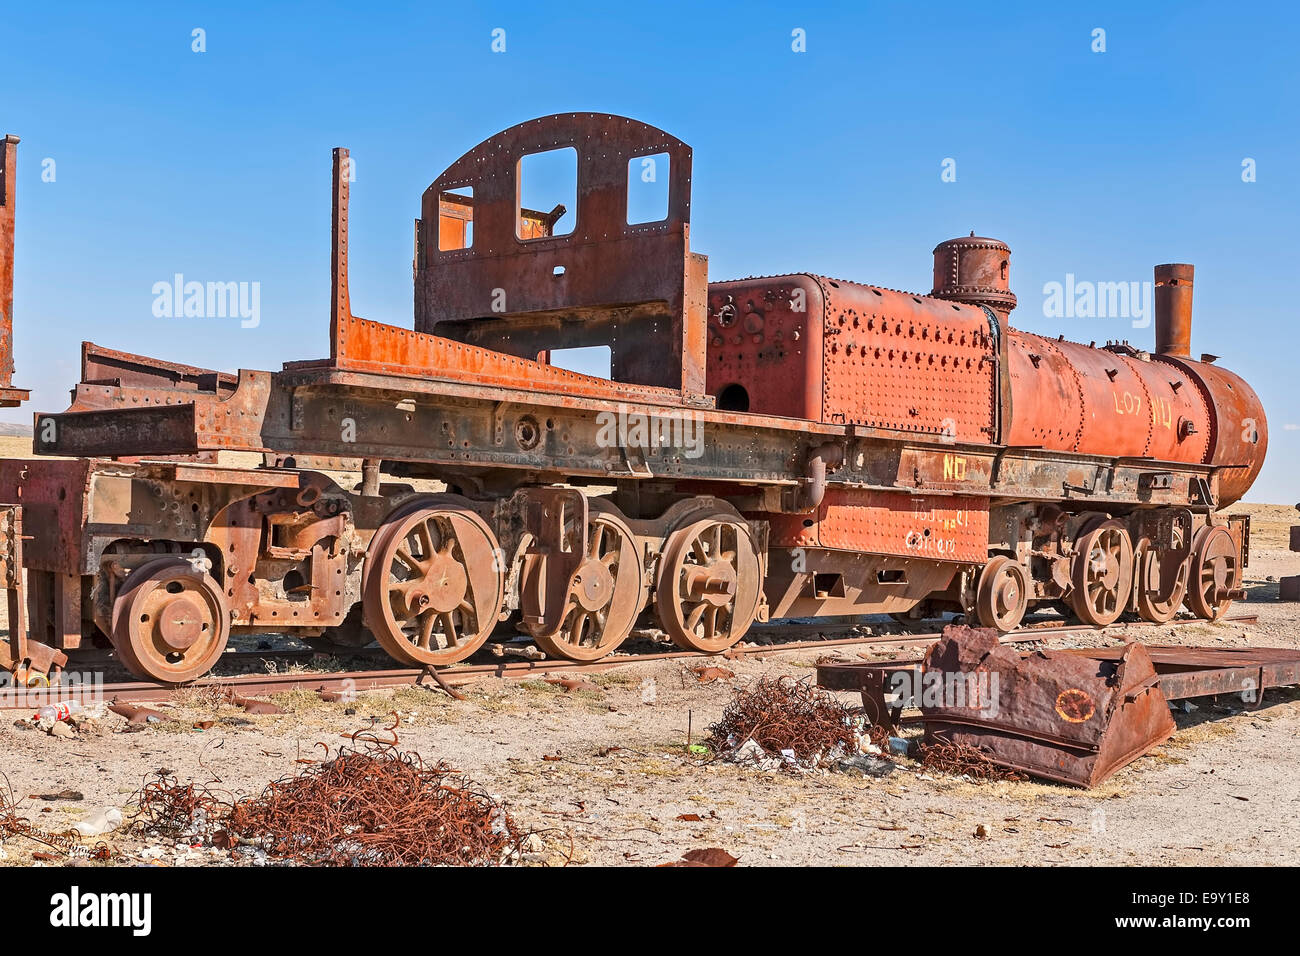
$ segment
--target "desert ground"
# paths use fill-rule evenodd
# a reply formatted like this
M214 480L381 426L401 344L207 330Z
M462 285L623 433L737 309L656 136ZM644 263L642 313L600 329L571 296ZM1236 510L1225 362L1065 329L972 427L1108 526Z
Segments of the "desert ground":
M131 820L133 796L149 774L160 769L235 797L260 792L269 781L303 770L298 760L349 743L343 734L396 721L400 747L453 765L505 801L518 824L537 833L529 842L528 865L639 865L672 862L691 849L721 847L745 865L1012 864L1080 865L1295 864L1300 861L1300 692L1270 690L1261 709L1251 711L1234 699L1198 700L1195 711L1177 710L1175 736L1092 792L1041 782L980 781L926 772L905 757L882 779L849 773L765 771L712 760L690 749L720 715L735 689L763 675L811 676L818 652L773 649L735 661L715 660L735 677L702 684L682 661L642 662L589 676L594 687L569 691L543 680L475 679L461 687L465 700L417 687L363 693L356 701L328 703L309 690L274 696L285 714L253 716L212 694L181 690L157 704L167 719L128 733L126 719L111 714L93 731L63 738L16 725L30 713L0 711L0 781L28 818L54 833L111 806ZM1278 602L1278 576L1300 572L1300 556L1287 551L1287 528L1300 517L1290 505L1242 505L1253 517L1253 554L1247 574L1249 597L1228 615L1258 614L1255 623L1175 623L1155 637L1148 627L1051 640L1053 647L1138 640L1218 647L1299 646L1300 604ZM123 829L102 836L118 865L243 865L260 859ZM48 848L21 836L0 844L0 865L23 865ZM35 798L68 790L82 794L81 800ZM307 668L339 669L330 659L316 659ZM861 647L837 651L852 660Z

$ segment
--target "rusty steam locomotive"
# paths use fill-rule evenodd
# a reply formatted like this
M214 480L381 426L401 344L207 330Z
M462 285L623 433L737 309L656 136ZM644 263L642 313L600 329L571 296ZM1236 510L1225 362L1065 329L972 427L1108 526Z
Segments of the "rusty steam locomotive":
M647 615L682 648L719 653L764 619L888 613L915 618L948 609L1009 632L1033 605L1054 604L1099 628L1130 612L1163 623L1183 606L1211 621L1242 593L1249 519L1220 513L1251 487L1268 445L1264 409L1244 380L1190 351L1192 266L1156 266L1155 349L1086 346L1014 330L1006 244L970 235L935 248L933 290L925 296L805 273L709 283L706 258L689 248L691 149L662 130L619 116L577 113L542 117L496 134L457 160L425 190L415 234L413 329L355 317L348 298L348 154L335 150L330 357L267 371L218 372L83 344L81 377L66 412L35 415L36 460L0 460L0 575L9 589L12 629L0 666L27 678L54 673L82 648L109 646L138 676L178 684L207 673L235 633L277 632L355 646L375 639L398 661L439 667L467 658L507 621L552 656L590 661L612 652ZM531 210L521 205L521 159L558 148L576 151L577 198L569 233L554 229L562 210ZM628 224L629 168L652 154L667 165L667 213L657 221ZM0 238L4 357L9 356L16 144L5 140ZM609 378L569 372L551 360L556 349L609 346ZM20 402L9 359L0 368L0 399ZM698 430L698 443L667 440L679 426Z

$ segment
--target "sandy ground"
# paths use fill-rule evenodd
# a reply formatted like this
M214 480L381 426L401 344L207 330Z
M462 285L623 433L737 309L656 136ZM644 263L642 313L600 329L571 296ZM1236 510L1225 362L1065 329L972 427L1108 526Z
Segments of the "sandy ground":
M123 718L109 717L99 733L64 739L14 727L15 711L0 712L0 768L27 816L53 832L110 805L130 814L132 796L146 775L160 768L235 795L259 792L268 781L299 770L295 758L345 743L342 734L399 715L400 744L430 760L445 759L506 800L519 824L539 831L546 848L534 863L572 864L654 864L673 860L692 848L722 847L746 865L877 864L1295 864L1300 861L1300 691L1271 691L1262 709L1247 713L1236 700L1198 701L1199 710L1176 713L1177 735L1093 792L1035 782L979 782L924 774L909 760L884 780L830 772L796 775L707 762L687 750L688 724L696 741L720 714L735 686L760 675L810 676L816 655L797 651L724 663L736 679L703 685L679 662L643 663L595 675L598 690L567 692L542 681L475 680L464 702L418 688L366 693L353 703L324 703L308 691L276 696L289 714L257 717L193 692L174 695L164 708L171 720L128 734ZM1300 605L1278 603L1276 576L1300 571L1300 556L1286 552L1286 528L1300 518L1290 506L1239 506L1255 515L1255 553L1247 577L1251 599L1229 614L1258 613L1258 623L1177 624L1161 634L1160 642L1230 647L1253 645L1300 647ZM147 858L164 865L229 862L223 853L159 843L118 831L105 838L121 864ZM38 845L19 837L4 844L5 865L28 863ZM83 801L24 799L68 788L83 792ZM1052 641L1052 647L1104 642L1101 636ZM1150 629L1133 629L1132 638L1153 640ZM216 721L209 730L193 729L199 720Z

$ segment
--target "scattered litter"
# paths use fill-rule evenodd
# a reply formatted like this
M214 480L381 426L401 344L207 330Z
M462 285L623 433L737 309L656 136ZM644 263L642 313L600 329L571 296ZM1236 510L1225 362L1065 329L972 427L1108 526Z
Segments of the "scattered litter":
M83 837L97 836L115 829L122 823L123 818L120 810L112 807L107 807L72 825L72 829Z
M867 755L862 755L840 760L833 766L841 772L856 772L864 775L878 778L887 776L896 769L896 764L889 760Z
M720 680L728 680L735 677L734 672L726 668L717 666L699 666L691 669L700 683L709 683Z
M163 714L150 708L115 702L109 705L108 710L126 718L129 724L141 724L161 722L167 719Z
M248 713L256 715L271 715L284 714L285 710L272 702L239 696L232 691L227 695L230 702L242 708Z
M65 789L56 792L30 795L29 799L47 801L82 801L85 795L79 791L69 789Z
M530 660L542 660L546 658L545 654L533 644L516 644L509 642L505 643L493 643L488 645L488 649L492 655L498 658L509 656L519 657Z
M567 694L576 691L603 693L602 687L584 678L558 678L548 677L544 679L545 683L561 687Z

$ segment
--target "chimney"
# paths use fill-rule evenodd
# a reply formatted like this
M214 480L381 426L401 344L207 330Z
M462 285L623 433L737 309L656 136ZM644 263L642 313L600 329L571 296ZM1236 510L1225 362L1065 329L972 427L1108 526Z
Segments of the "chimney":
M14 368L12 346L12 321L14 266L14 237L17 147L20 139L13 135L0 136L0 407L14 407L29 397L27 391L11 387Z
M1155 321L1156 353L1183 358L1190 358L1194 266L1190 264L1171 263L1154 266L1155 294Z

